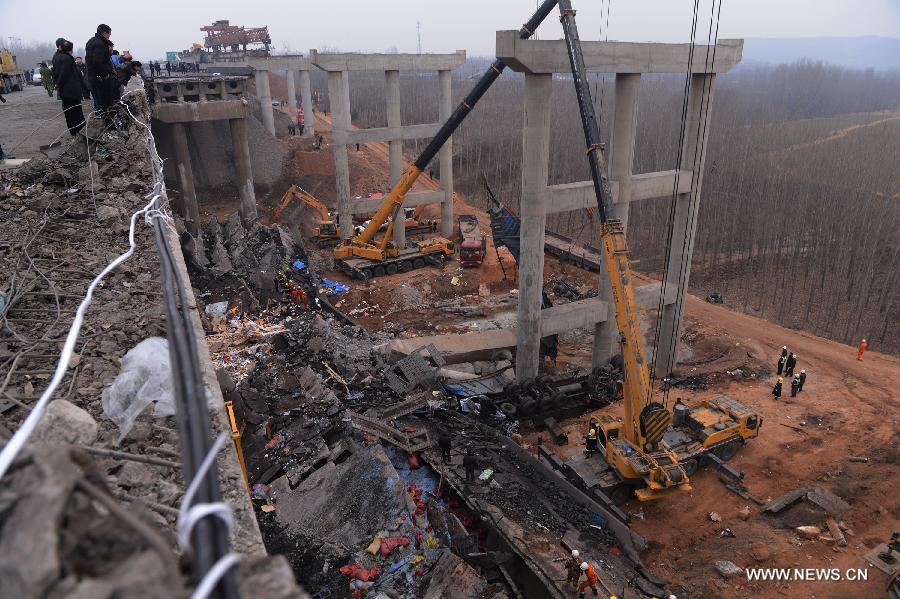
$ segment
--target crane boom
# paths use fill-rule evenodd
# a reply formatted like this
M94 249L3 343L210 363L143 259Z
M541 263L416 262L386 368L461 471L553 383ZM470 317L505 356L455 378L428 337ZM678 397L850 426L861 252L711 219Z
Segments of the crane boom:
M610 280L617 327L619 331L624 365L623 414L622 428L609 417L602 418L600 425L606 434L607 460L625 480L643 479L647 487L636 492L640 499L652 499L672 490L690 490L687 475L679 464L677 455L666 447L663 436L672 418L670 412L662 404L650 402L650 378L632 285L627 245L621 220L613 218L613 200L608 179L603 169L599 128L589 86L571 0L558 0L560 16L583 127L587 154L596 197L603 251Z
M391 215L398 213L407 194L419 176L481 98L506 68L506 64L499 59L494 61L473 88L456 108L412 165L408 167L363 231L335 250L334 255L340 259L353 256L353 246L371 246L377 232ZM528 39L557 4L558 0L544 0L531 17L521 28L519 34L520 39ZM389 229L379 248L383 254L390 237Z

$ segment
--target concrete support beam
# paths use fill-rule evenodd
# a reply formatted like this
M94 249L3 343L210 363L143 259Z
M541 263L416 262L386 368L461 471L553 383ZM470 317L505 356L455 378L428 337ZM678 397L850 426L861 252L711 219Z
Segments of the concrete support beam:
M235 167L235 175L238 186L240 201L240 213L243 223L251 223L258 218L255 193L252 175L246 120L242 118L229 120L233 147Z
M721 73L727 72L741 61L743 40L737 39L719 39L714 54L711 48L708 53L703 46L695 47L692 61L689 44L611 42L582 40L581 45L586 70L592 72L615 73L683 73L690 67L692 73L716 72ZM564 40L521 40L518 31L498 31L496 35L496 56L507 64L513 71L529 73L571 73L568 55Z
M385 88L387 124L389 129L401 131L400 88L400 75L398 70L387 70L385 74ZM395 136L389 142L390 187L393 188L400 179L403 172L402 138ZM393 226L393 240L397 247L405 247L406 239L405 226ZM398 216L398 222L405 222L405 215L402 211Z
M348 157L346 145L336 145L332 148L335 158L335 173L338 216L342 238L347 239L352 235L352 210L350 206L350 186ZM332 120L332 129L334 134L345 133L350 130L350 105L348 79L347 72L334 71L328 73L329 96L331 100Z
M269 81L269 72L266 70L254 70L255 81L257 90L257 95L260 105L262 123L267 131L274 136L275 132L274 116Z
M201 122L206 121L223 120L246 117L247 109L242 100L220 100L222 101L171 103L159 103L154 106L154 118L162 122L171 123Z
M439 203L443 202L444 194L443 190L436 190L434 191L414 192L407 194L404 203L404 207L415 207L419 205ZM360 198L350 200L350 204L351 214L361 214L370 213L376 211L383 201L383 199Z
M296 113L297 107L296 94L295 71L291 69L286 70L287 99L289 108L292 114Z
M440 175L440 183L444 193L444 200L441 207L441 234L445 237L451 236L454 230L453 215L453 178L452 155L452 135L442 146L439 153ZM443 123L450 118L452 109L451 84L451 70L440 70L439 75L440 94L439 105L439 120Z
M334 132L334 144L344 144L349 145L390 141L394 139L405 140L433 137L442 125L434 123L424 124L408 125L400 127L391 127L350 130L346 132Z
M671 196L676 180L678 179L678 193L690 192L692 175L690 171L681 170L677 178L675 169L629 176L621 180L610 180L611 195L616 203L626 203L660 197ZM548 186L547 191L547 212L552 213L581 210L596 207L596 197L592 180Z
M197 202L194 179L188 144L186 124L182 123L172 123L171 128L174 145L177 169L182 198L180 205L180 211L189 232L196 236L199 226L199 210Z
M675 366L675 350L681 333L697 225L697 219L708 136L715 78L715 74L696 74L691 77L691 84L682 156L680 168L696 173L690 192L677 194L673 228L668 262L666 266L668 286L665 290L663 311L659 339L654 358L655 371L658 378L670 373ZM678 293L671 292L674 287Z
M627 240L627 228L629 203L623 200L626 194L622 192L633 184L632 174L634 161L634 151L637 128L637 116L641 77L640 73L626 74L616 74L614 113L608 165L610 178L624 183L619 185L619 196L614 205L614 218L620 220L625 228ZM595 329L592 359L592 366L598 367L606 363L610 357L619 351L618 332L615 319L614 301L611 285L607 271L605 255L601 254L603 265L600 272L599 297L607 303L609 312L605 321L596 325ZM654 190L656 196L665 195ZM668 189L672 190L673 181Z
M525 80L525 90L522 181L519 281L516 375L520 383L534 378L539 373L540 361L539 350L542 327L541 316L541 295L543 284L544 254L544 238L546 222L545 204L542 200L548 182L551 108L552 74L532 75L528 74Z
M308 70L301 70L299 73L300 79L301 101L305 117L304 131L303 136L308 137L312 137L315 132L315 117L312 103L312 99L310 77Z
M466 58L466 50L458 50L453 54L369 54L349 53L329 54L319 53L315 50L310 50L309 57L310 62L323 70L331 72L338 71L363 70L388 71L413 70L432 71L449 70L464 65Z

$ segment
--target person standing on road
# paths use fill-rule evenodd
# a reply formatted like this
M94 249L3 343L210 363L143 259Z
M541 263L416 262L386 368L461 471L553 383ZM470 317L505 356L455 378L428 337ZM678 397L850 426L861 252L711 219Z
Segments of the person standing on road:
M40 72L42 84L47 92L49 97L53 97L54 85L52 71L45 61L40 64Z
M54 58L54 75L57 85L57 94L61 101L68 129L71 135L75 136L85 125L85 119L81 105L83 97L83 92L81 75L75 60L72 55L73 43L65 39L60 50Z
M113 66L110 56L110 50L111 44L109 40L111 29L108 25L99 24L96 33L85 45L85 58L87 78L94 101L94 109L104 116L111 103L112 88L114 75Z
M784 367L787 359L785 353L782 353L782 354L779 359L777 365L777 373L779 376L783 374Z
M798 381L799 385L798 388L798 392L802 392L803 390L803 386L804 386L807 375L805 370L801 370L798 376Z
M776 400L780 399L782 392L782 388L783 378L779 377L772 391L772 394Z
M857 360L861 362L864 352L867 350L868 344L866 339L862 339L858 347L857 356Z
M463 465L465 469L465 476L466 482L474 482L475 478L475 472L478 467L478 463L471 449L472 448L467 448L463 460Z
M791 352L786 361L785 376L793 376L793 372L797 362L797 355Z
M89 87L87 83L86 68L82 57L78 56L75 60L79 73L82 91L83 100L87 100L91 98Z
M167 76L171 77L171 63L168 61L167 60L165 67L167 72Z
M799 390L800 383L799 382L799 374L796 374L792 380L791 385L791 396L792 398L796 397Z

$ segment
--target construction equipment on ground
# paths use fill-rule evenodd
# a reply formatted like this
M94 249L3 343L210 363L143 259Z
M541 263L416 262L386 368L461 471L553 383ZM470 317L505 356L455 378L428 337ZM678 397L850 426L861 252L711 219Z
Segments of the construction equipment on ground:
M315 228L314 241L321 247L336 245L340 240L340 232L327 208L323 203L306 191L294 183L285 193L279 203L272 211L271 222L276 223L280 218L283 211L296 202L308 205L318 212L320 220Z
M739 402L725 396L688 406L677 400L673 413L662 403L652 400L652 390L637 307L632 286L628 251L622 222L613 217L613 200L608 179L602 166L599 130L585 70L575 19L570 0L559 0L559 7L585 138L590 169L597 201L602 246L610 281L622 353L623 419L604 412L593 422L586 438L587 453L597 452L601 460L586 460L585 464L598 466L595 471L578 473L583 480L589 479L592 487L600 489L615 503L626 500L633 492L642 501L690 490L689 476L697 469L701 458L706 457L727 474L740 479L740 475L724 465L747 439L757 436L762 418Z
M16 91L22 91L27 84L27 80L25 72L18 68L15 56L10 53L6 48L0 51L0 93L7 94Z
M573 9L570 0L559 0L560 15L583 126L587 153L598 206L601 240L614 299L616 323L620 336L624 366L623 397L624 417L619 419L610 414L601 414L593 437L588 439L603 448L596 453L610 466L610 478L616 482L611 491L617 496L630 494L631 488L640 500L652 500L671 493L691 490L688 475L679 461L678 455L665 444L663 437L672 420L672 415L662 403L651 401L651 385L637 307L631 282L631 275L623 224L613 217L613 200L608 179L603 171L598 125L588 83Z
M477 217L474 215L460 215L458 218L458 225L461 241L459 248L459 259L460 265L464 267L471 266L477 267L481 265L484 259L486 250L486 239L485 234L481 233Z
M502 60L496 60L457 107L412 165L408 167L363 231L339 245L334 251L335 266L351 276L362 278L402 272L421 267L428 263L442 264L444 259L456 253L456 245L449 240L438 238L419 242L413 248L398 248L391 241L393 224L401 213L406 196L419 176L481 98L507 66ZM544 0L529 20L519 31L520 39L528 39L557 4L557 0ZM382 238L376 242L375 235L386 221L388 226Z

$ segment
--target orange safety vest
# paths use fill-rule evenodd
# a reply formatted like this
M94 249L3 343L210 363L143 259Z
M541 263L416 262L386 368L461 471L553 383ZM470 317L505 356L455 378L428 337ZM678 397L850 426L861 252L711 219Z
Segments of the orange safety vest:
M592 564L588 564L588 568L585 573L590 584L596 584L598 581L598 577L596 573Z

